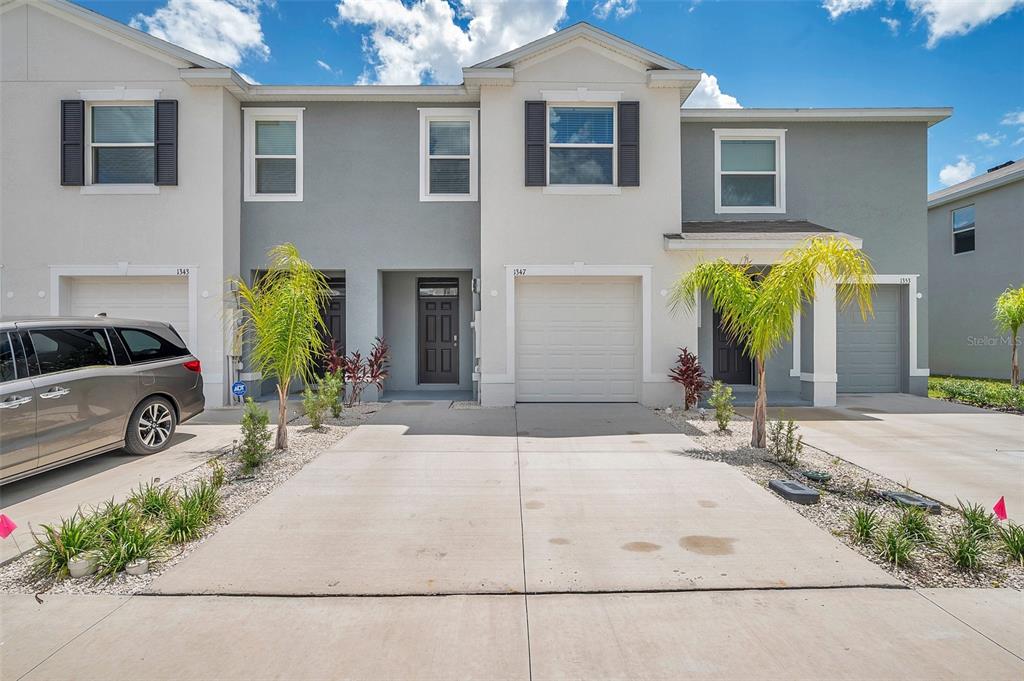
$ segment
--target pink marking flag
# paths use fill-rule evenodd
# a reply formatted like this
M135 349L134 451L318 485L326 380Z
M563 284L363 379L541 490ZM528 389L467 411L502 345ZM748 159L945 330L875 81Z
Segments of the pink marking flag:
M0 538L6 539L18 527L6 514L0 514Z
M1001 496L1000 498L993 507L993 511L999 520L1004 521L1008 519L1007 511L1006 510L1005 497Z

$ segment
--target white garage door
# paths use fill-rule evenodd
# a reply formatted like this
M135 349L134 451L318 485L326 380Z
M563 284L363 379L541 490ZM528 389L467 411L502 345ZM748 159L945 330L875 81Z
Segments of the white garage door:
M74 316L92 316L103 311L110 317L163 321L171 323L185 341L190 342L187 277L145 276L130 277L110 276L106 277L74 277L69 282L67 311Z
M634 402L639 400L641 363L640 281L634 278L560 277L540 278L519 278L516 287L516 368L517 400L528 402Z
M837 314L837 391L842 392L900 392L901 329L899 295L900 287L893 285L881 285L875 288L874 307L874 317L864 322L855 303Z

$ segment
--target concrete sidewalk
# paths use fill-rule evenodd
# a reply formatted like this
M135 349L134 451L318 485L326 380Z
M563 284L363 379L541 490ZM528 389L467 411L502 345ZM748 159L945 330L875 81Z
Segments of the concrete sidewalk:
M1010 650L976 621L962 621L909 589L838 589L626 594L586 594L372 598L158 597L46 597L40 606L31 595L0 597L3 618L0 675L5 679L47 680L230 679L535 679L780 679L793 680L893 678L1012 680L1024 676L1020 642L1024 640L1019 593L1007 590L983 591L992 620L1001 619L1001 637L1018 645ZM960 593L931 590L930 599L956 601Z
M837 408L788 407L769 410L772 418L780 412L798 422L807 443L887 477L916 491L956 508L958 500L980 503L989 509L1001 496L1005 496L1009 515L1015 522L1024 522L1024 417L911 395L895 394L841 395ZM749 416L749 408L738 410Z

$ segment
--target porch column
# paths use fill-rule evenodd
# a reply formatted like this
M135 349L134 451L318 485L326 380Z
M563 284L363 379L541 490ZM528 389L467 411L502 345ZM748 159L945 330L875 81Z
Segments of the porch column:
M374 268L355 267L346 269L346 316L345 320L346 332L346 352L350 354L357 349L365 358L369 353L375 338L382 333L382 315L381 276L379 271ZM373 386L368 386L363 393L363 401L377 401L379 391Z
M813 405L823 407L835 406L837 402L836 386L837 382L836 335L837 324L836 309L836 289L834 281L818 282L813 308L813 320L812 369L810 375L804 374L800 378L804 385L809 377Z

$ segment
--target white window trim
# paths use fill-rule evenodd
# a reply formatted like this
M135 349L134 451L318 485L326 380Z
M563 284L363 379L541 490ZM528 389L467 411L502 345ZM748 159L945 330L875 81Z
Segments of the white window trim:
M715 214L735 213L742 214L771 213L786 213L785 136L787 129L721 128L714 128L714 184ZM749 140L753 141L770 140L776 142L776 171L727 172L724 174L761 175L776 175L776 204L772 206L722 206L721 181L723 173L721 169L721 143L726 140Z
M618 175L617 132L617 125L618 107L607 101L576 101L547 102L545 124L546 160L546 183L544 193L553 194L620 194L622 189L617 186ZM550 177L551 163L550 152L552 148L588 148L612 148L612 168L613 172L610 184L553 184ZM584 108L610 108L613 115L612 129L613 137L611 144L584 143L550 143L550 117L552 108L558 107Z
M146 184L99 184L94 182L94 160L93 147L155 147L155 141L150 143L94 143L92 136L92 112L94 108L103 107L122 106L155 107L155 100L132 99L128 100L98 96L92 101L87 101L85 107L85 182L80 188L80 195L127 195L131 194L144 195L160 194L160 187L152 183ZM130 93L134 96L141 94L155 94L159 96L159 90L149 91L131 90L133 91L115 91L120 94ZM81 91L96 95L104 91Z
M955 257L976 252L976 221L977 217L976 208L976 204L972 203L950 209L950 238L951 254ZM975 219L974 226L968 229L955 230L955 212L969 207L975 207ZM956 252L955 247L955 238L957 234L963 234L969 232L975 235L975 247L968 251Z
M244 153L244 200L248 202L301 202L303 198L303 117L304 107L289 108L253 107L243 107L245 132ZM296 133L294 158L296 162L295 193L290 194L276 193L261 194L256 192L256 121L294 121ZM281 158L290 158L293 156L277 156Z
M420 180L419 201L424 202L473 202L478 200L479 174L479 136L478 131L479 109L475 108L419 108L420 124L420 137L419 154ZM431 194L429 190L429 163L430 159L429 148L429 124L433 121L468 121L470 125L470 152L468 157L470 162L470 185L468 194ZM450 156L444 158L466 158Z

